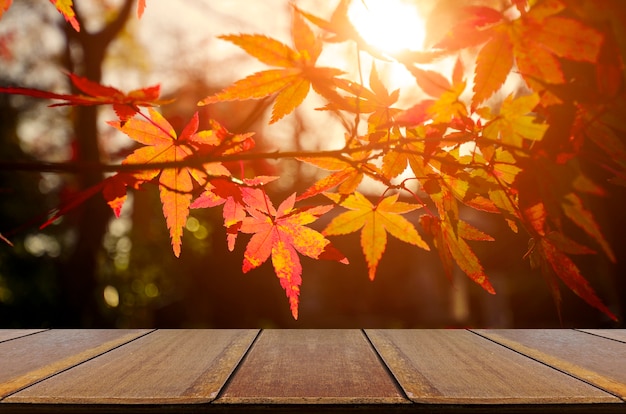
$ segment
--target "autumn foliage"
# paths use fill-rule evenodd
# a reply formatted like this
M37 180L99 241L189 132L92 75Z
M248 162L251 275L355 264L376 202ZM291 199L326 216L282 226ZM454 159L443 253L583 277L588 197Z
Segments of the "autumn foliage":
M475 5L464 10L465 19L430 50L387 54L368 46L347 18L348 0L341 0L332 16L319 16L293 6L290 46L261 34L226 34L219 38L235 45L270 68L246 77L197 103L201 106L224 101L269 98L273 101L270 123L280 122L314 92L327 102L319 110L349 114L354 124L346 126L343 147L309 153L256 153L253 134L234 134L212 119L211 129L199 131L198 113L178 133L154 107L161 105L158 85L126 93L69 73L70 80L82 94L59 94L27 88L1 88L1 92L54 100L53 105L112 105L119 119L107 123L142 145L124 159L114 175L57 212L61 214L95 193L101 193L118 215L128 190L156 184L175 256L181 255L183 229L191 208L222 208L229 250L233 250L241 233L248 235L241 270L251 271L270 259L296 320L303 270L299 255L349 264L347 258L332 245L332 237L359 232L361 249L373 281L390 235L419 249L436 251L449 278L456 266L491 295L496 293L483 266L468 241L495 242L493 237L462 219L460 209L473 209L500 216L512 232L528 235L528 251L519 253L544 277L558 305L561 282L586 302L616 320L581 273L571 256L601 252L615 263L616 257L586 200L604 196L612 185L626 185L626 145L621 138L626 98L623 67L624 47L616 34L621 24L613 12L619 2L582 0L509 0L502 9ZM225 166L226 161L289 157L328 172L302 193L274 203L264 189L275 177L240 177ZM338 68L318 66L317 62L328 42L350 42L359 52L374 57L367 80L351 79ZM377 61L397 61L413 75L425 98L406 108L396 106L401 91L389 91L378 74ZM607 183L594 182L582 172L579 160L589 158L612 177ZM489 100L511 76L522 81L525 86L496 105ZM376 197L366 197L359 186L366 176L385 187ZM426 65L457 55L452 74L435 72ZM71 1L51 1L77 31ZM566 222L580 228L589 238L580 242L566 232ZM320 233L309 226L325 214L330 221ZM414 223L403 214L418 210L422 216ZM12 1L0 2L0 14ZM137 11L141 15L146 3L140 0ZM475 55L475 63L462 60Z

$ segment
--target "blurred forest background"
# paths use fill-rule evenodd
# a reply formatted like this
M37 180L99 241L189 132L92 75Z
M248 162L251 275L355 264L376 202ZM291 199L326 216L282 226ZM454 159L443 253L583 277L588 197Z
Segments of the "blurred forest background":
M620 320L617 325L564 288L561 323L547 285L538 272L532 272L524 256L529 238L523 234L512 237L502 221L485 216L464 217L496 238L497 242L473 244L498 294L491 297L460 272L451 283L446 279L437 256L390 238L375 281L369 282L357 234L333 239L333 243L351 260L351 266L305 259L299 321L292 320L286 299L269 263L245 275L240 272L244 243L239 241L234 252L227 252L221 209L193 210L187 225L180 260L173 256L156 188L134 192L118 220L99 194L41 232L38 227L51 209L103 178L102 172L42 172L42 162L102 161L115 163L135 147L103 122L115 118L108 107L48 108L50 102L0 93L0 232L14 244L0 244L0 328L37 327L179 327L386 328L453 327L623 327L626 316L626 244L623 240L625 188L612 186L608 198L591 200L606 213L598 218L620 261L614 266L601 255L576 258L586 278ZM63 93L71 92L64 72L72 72L125 91L160 83L165 96L177 99L161 110L178 131L197 109L195 102L240 77L259 69L256 62L214 36L235 32L262 33L288 40L289 4L283 0L269 0L264 2L193 0L171 2L149 1L144 17L138 22L132 0L79 0L74 3L83 30L76 34L46 0L20 0L0 19L0 86L22 86ZM257 146L264 150L312 150L332 133L333 114L309 114L299 109L279 125L267 127L267 101L228 103L201 108L201 120L216 118L234 132L257 131ZM278 201L295 191L302 191L318 178L318 171L291 160L246 163L249 174L281 175L269 197ZM423 0L428 38L434 39L459 16L456 0ZM303 9L328 17L336 3L308 1L296 2ZM355 50L341 50L348 66ZM17 160L32 168L14 169ZM601 180L601 173L590 169L589 174ZM342 137L341 127L333 134ZM318 230L327 222L316 223Z

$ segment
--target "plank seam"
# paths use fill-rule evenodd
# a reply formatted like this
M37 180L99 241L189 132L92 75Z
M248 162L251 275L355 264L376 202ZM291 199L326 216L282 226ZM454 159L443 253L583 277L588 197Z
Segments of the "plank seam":
M404 399L412 404L415 404L408 396L395 375L389 366L387 365L382 356L378 351L376 347L373 343L365 330L366 329L359 329L367 342L385 371L386 371L393 383L397 390Z
M42 382L52 378L60 374L83 364L94 359L104 355L114 350L131 343L152 333L158 329L152 329L147 332L136 337L126 342L117 345L103 352L88 358L76 364L74 364L52 374L46 376L24 386L9 393L0 399L0 402L24 390Z
M580 381L589 385L592 387L611 395L615 397L624 403L626 403L626 400L619 395L612 391L606 389L583 378L579 377L572 373L566 371L561 368L549 364L541 360L530 355L528 355L518 350L491 338L471 329L468 330L468 331L497 345L501 346L510 350L520 355L535 361L545 366L562 373L576 380Z
M18 339L23 338L34 335L38 334L51 330L50 328L46 329L43 329L39 331L26 334L17 337L1 340L0 339L0 343L2 343Z
M249 345L244 353L239 360L237 364L231 371L229 375L220 388L218 392L209 404L212 404L220 399L223 395L225 391L228 387L232 380L238 372L248 357L249 354L259 339L264 329L259 329L256 334L254 338Z
M621 340L614 338L609 337L601 335L591 332L579 329L572 329L578 332L594 336L600 338L613 341L620 343L626 343L626 341Z

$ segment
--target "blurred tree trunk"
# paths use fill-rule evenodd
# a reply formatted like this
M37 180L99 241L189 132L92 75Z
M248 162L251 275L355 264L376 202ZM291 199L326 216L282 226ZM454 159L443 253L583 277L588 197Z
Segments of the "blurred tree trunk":
M63 266L61 277L65 314L60 316L60 321L63 325L78 327L91 327L102 326L106 323L99 310L98 282L97 278L98 256L102 249L102 241L112 212L101 196L96 195L80 206L76 212L77 238L74 251ZM66 29L67 38L68 58L67 62L68 70L96 82L101 83L103 62L109 45L122 30L130 14L134 0L126 0L121 7L117 17L99 31L92 33L88 32L80 14L80 10L76 10L77 17L81 25L81 32L76 32L70 28ZM101 163L101 154L98 139L97 117L98 106L80 106L75 109L74 127L76 159L89 163ZM76 179L79 192L98 183L104 178L100 171L87 171Z

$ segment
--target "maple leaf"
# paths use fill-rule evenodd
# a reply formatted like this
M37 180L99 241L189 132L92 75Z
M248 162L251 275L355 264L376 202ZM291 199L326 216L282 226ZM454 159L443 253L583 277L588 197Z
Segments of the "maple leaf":
M389 179L395 178L403 172L404 172L407 166L409 155L403 151L399 151L395 148L390 150L383 155L381 171L386 178Z
M60 94L29 88L7 87L0 87L0 92L30 96L38 98L49 99L64 100L65 102L50 105L51 107L71 105L72 106L89 106L96 105L111 104L116 113L122 122L124 122L131 118L139 111L139 107L156 106L169 102L169 101L158 100L160 89L159 85L134 90L126 94L113 87L101 85L86 78L70 73L68 75L75 87L87 95L64 94Z
M447 277L452 280L453 271L455 262L466 275L489 293L495 294L495 290L491 284L478 258L465 240L494 241L492 237L475 228L468 223L460 220L458 203L453 194L458 188L449 189L446 185L424 185L424 190L428 193L437 207L439 218L431 215L424 215L420 217L420 223L428 234L432 235ZM444 180L445 184L450 185L455 181Z
M431 99L425 99L405 110L400 112L395 118L395 125L402 126L414 126L422 124L429 119L430 119L431 115L429 112L431 107L435 104L436 101Z
M327 32L324 41L332 43L339 43L350 40L356 43L360 50L364 50L376 58L383 60L387 60L377 49L371 46L363 39L350 20L348 16L348 12L351 0L340 0L336 8L333 12L330 19L326 20L304 11L298 8L294 5L294 9L312 23Z
M506 32L501 31L490 39L487 44L483 46L478 55L476 63L474 86L473 88L474 94L472 98L472 108L476 108L480 103L487 99L502 86L513 66L513 47L509 37Z
M320 194L333 188L340 185L339 192L343 194L349 194L356 190L362 180L364 175L359 169L354 167L347 162L338 159L318 157L314 158L306 157L300 157L299 160L326 170L333 172L319 180L302 193L297 199L299 201Z
M334 78L343 72L334 68L315 67L315 63L321 52L321 41L317 39L309 27L298 13L294 12L292 16L292 35L296 50L276 40L262 35L253 35L245 34L220 36L219 38L233 43L263 63L273 66L281 67L284 69L274 69L258 72L238 81L214 95L209 96L200 101L197 105L205 105L223 101L265 98L276 93L270 123L274 123L294 110L307 96L311 87L317 92L331 99L336 99L333 83Z
M463 74L464 68L461 60L458 58L453 69L452 80L452 84L444 77L436 72L428 71L424 71L423 76L413 73L417 80L418 84L424 91L437 98L433 103L427 106L425 112L434 123L450 123L454 118L463 119L467 119L468 114L466 104L461 101L460 98L466 87L466 83L463 78Z
M458 27L450 32L438 46L451 50L463 49L486 42L479 52L475 71L474 92L471 105L473 110L482 102L487 99L503 85L515 62L520 73L529 86L536 91L544 91L546 84L560 84L566 81L559 58L593 63L597 61L603 41L603 34L575 19L558 15L565 9L565 4L560 0L534 2L529 10L525 12L525 2L516 3L516 7L520 10L524 9L520 17L512 21L505 19L502 13L488 7L474 7L466 8L468 18ZM546 94L544 104L558 102L552 94Z
M14 0L0 0L0 19L4 13L5 12L9 9L12 4L12 1Z
M544 276L548 281L560 313L560 298L559 287L555 280L556 277L562 280L568 288L590 305L601 311L614 321L617 321L617 317L604 305L588 282L582 275L579 269L575 264L564 252L572 254L583 254L590 253L589 249L577 244L558 233L552 232L543 237L538 240L533 240L530 251L526 254L530 257L532 267L540 267Z
M609 158L609 163L618 165L612 168L610 166L607 170L615 170L616 175L610 180L614 183L624 185L623 180L618 176L626 177L625 170L626 172L626 146L613 128L607 124L596 119L594 113L589 113L585 118L578 121L584 126L576 131L578 135L582 135L588 140L592 142L606 154Z
M545 84L561 84L566 82L561 65L557 58L563 58L571 60L596 63L603 41L603 35L597 30L587 26L577 20L555 15L566 7L560 0L551 2L542 2L533 7L522 18L515 21L512 27L512 37L515 42L515 57L519 71L530 87L537 91L545 90Z
M137 5L137 12L138 18L140 18L142 17L146 7L146 0L138 0Z
M437 43L434 47L448 50L449 51L454 51L479 45L488 40L490 33L489 29L493 25L502 21L503 17L502 13L494 9L483 6L467 6L462 8L462 15L467 18L457 24L447 32L443 39Z
M532 94L515 98L511 94L503 101L498 115L494 117L489 108L478 112L485 118L490 121L484 126L483 132L483 136L494 140L499 140L505 144L521 148L525 139L533 141L540 141L543 137L548 128L548 124L539 123L537 117L531 114L533 110L541 100L536 92Z
M574 193L570 193L565 196L565 200L561 205L566 216L582 229L590 236L596 240L610 260L614 263L616 262L616 258L610 245L603 235L599 226L591 212L585 208L580 197Z
M205 186L205 190L190 206L190 208L205 208L218 206L224 204L223 211L224 226L227 232L227 241L229 251L233 251L235 246L236 238L244 218L246 217L246 204L244 201L244 195L249 193L250 189L260 187L280 177L259 176L252 179L237 180L231 177L231 179L213 179Z
M220 163L215 162L202 165L202 169L187 167L156 169L150 169L148 164L155 163L178 162L189 159L199 152L207 151L207 147L215 149L221 142L212 131L197 131L199 120L197 112L178 137L173 128L163 116L149 107L150 120L132 118L125 123L117 122L109 122L109 124L145 146L137 149L124 160L123 164L139 164L143 166L142 171L133 172L133 177L140 181L150 181L159 175L159 188L163 211L170 233L173 252L178 258L181 248L183 227L188 216L194 185L194 181L201 185L206 184L208 176L229 176L230 172Z
M58 11L62 14L66 21L70 23L74 29L78 32L80 32L80 26L76 18L75 13L73 9L73 0L48 0L53 4L54 4Z
M118 173L114 175L106 178L100 182L83 190L72 194L64 200L56 207L50 210L47 215L48 217L44 223L39 226L40 230L45 228L52 224L61 217L82 204L96 194L102 192L104 199L113 211L116 217L120 217L122 207L127 198L126 189L130 186L138 189L139 182L131 174L125 173Z
M399 94L399 90L394 90L390 94L380 78L376 66L373 61L369 79L370 90L360 84L339 78L335 79L336 88L346 91L354 96L342 96L333 98L326 106L316 109L336 111L342 110L357 114L371 114L368 118L368 131L372 133L380 129L387 129L397 114L401 112L399 109L390 107L398 100Z
M434 97L438 97L445 92L451 90L451 84L444 76L437 72L429 70L424 70L417 67L413 66L407 68L415 78L419 87L428 95Z
M350 4L350 0L341 0L332 14L330 20L325 20L298 8L294 5L294 9L312 23L330 33L325 40L329 42L336 43L342 42L351 39L361 43L365 43L360 36L348 18L348 11Z
M245 273L261 265L271 256L273 267L282 287L285 291L290 303L290 308L294 319L298 319L298 309L302 270L298 253L316 259L331 259L347 264L347 258L333 247L329 240L318 232L305 226L315 221L321 216L332 209L333 205L311 207L302 209L293 208L296 197L295 193L283 201L276 209L262 190L252 189L243 195L247 206L246 210L251 215L242 220L240 231L244 233L253 234L246 247L242 269Z
M471 6L463 8L463 15L467 17L452 29L446 35L435 47L441 48L451 51L477 46L484 43L477 56L472 101L471 105L473 110L482 102L487 99L502 86L513 66L513 49L509 34L510 29L507 24L503 22L504 16L500 11L484 6Z
M454 224L448 219L441 219L431 216L425 215L420 217L420 222L425 231L432 235L446 274L449 279L452 280L454 264L455 261L460 269L471 279L478 284L485 290L491 294L495 294L495 290L489 281L479 260L465 240L478 240L491 241L494 239L463 221L459 221ZM457 226L455 231L453 226Z
M118 173L113 176L106 178L103 183L102 193L105 200L114 212L115 216L119 218L124 204L127 198L127 187L132 187L136 189L139 187L140 182L130 173Z
M335 217L321 233L325 235L344 235L361 230L361 245L369 270L369 279L374 280L378 264L386 248L388 233L405 242L422 248L426 250L430 250L429 246L425 243L411 222L400 215L418 209L424 206L397 201L399 195L396 193L381 200L376 204L371 203L368 199L359 192L355 193L346 197L333 193L324 193L327 197L336 203L350 210Z

